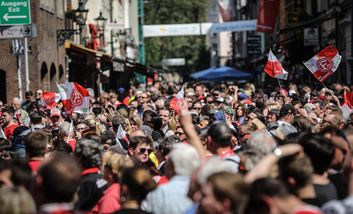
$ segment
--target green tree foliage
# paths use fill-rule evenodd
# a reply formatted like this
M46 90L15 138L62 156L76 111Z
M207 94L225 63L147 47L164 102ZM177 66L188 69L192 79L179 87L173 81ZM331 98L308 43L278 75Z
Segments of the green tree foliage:
M168 58L186 58L188 69L193 70L203 69L209 67L209 62L210 56L209 51L206 45L206 37L201 35L199 36L188 36L166 37L159 37L145 38L145 42L146 62L153 66L160 66L161 59ZM159 24L173 24L196 23L206 22L209 8L209 0L152 0L144 5L145 18L144 21L146 25Z

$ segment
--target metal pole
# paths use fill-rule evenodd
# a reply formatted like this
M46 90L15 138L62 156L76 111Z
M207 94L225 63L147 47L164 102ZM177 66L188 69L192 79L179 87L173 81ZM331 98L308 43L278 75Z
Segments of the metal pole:
M24 39L24 55L25 71L25 75L26 87L26 91L29 91L30 90L29 87L30 82L29 79L28 61L28 40L26 36Z
M21 63L20 56L18 55L16 55L18 72L17 71L18 79L18 89L19 97L20 101L24 100L22 98L22 87L21 72Z
M21 71L21 64L20 59L21 49L21 45L19 41L20 40L15 39L13 40L12 41L12 52L16 57L17 66L18 84L18 88L19 98L21 102L22 100L22 88Z
M351 69L351 78L353 77L352 73L353 75L353 4L352 2L351 9L351 23L350 21L351 27L351 61L350 65ZM351 84L353 81L353 80L350 82Z
M111 51L111 55L113 59L114 57L114 49L113 34L113 30L110 30L110 37ZM110 0L110 22L113 23L113 0Z
M124 28L126 29L130 28L129 21L129 0L124 0Z

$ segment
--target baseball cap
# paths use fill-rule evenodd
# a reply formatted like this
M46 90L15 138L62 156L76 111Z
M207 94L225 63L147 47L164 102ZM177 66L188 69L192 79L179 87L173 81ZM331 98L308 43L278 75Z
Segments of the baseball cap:
M50 113L50 117L57 116L61 116L61 112L58 108L55 108L51 109Z
M224 102L224 98L220 97L214 100L217 102L223 103Z
M214 115L214 120L217 121L226 121L224 114L221 112L216 112Z
M225 106L223 110L224 112L225 113L229 115L235 115L235 110L230 106L226 106L226 108Z
M293 105L289 104L284 104L286 105L283 105L280 111L280 117L284 116L291 113L295 114L295 109Z
M314 109L316 109L314 104L310 103L306 103L303 108L308 112L312 112L316 110Z

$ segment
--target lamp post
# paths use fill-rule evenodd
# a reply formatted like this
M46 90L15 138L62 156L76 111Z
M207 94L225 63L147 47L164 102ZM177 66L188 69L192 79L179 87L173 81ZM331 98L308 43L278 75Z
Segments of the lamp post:
M69 39L72 35L73 34L80 34L80 37L85 24L86 24L87 16L89 10L85 8L84 4L82 0L80 0L78 7L76 10L73 10L67 13L66 16L69 19L73 19L74 23L75 21L79 27L79 29L78 30L74 29L66 29L68 28L62 29L58 29L57 32L57 44L60 46L64 44L65 40Z
M105 40L104 37L104 33L107 21L107 18L103 17L102 12L101 10L98 17L94 19L96 22L96 24L98 28L99 35L99 39L100 39L102 44L104 44Z
M90 10L86 9L85 10L85 6L82 0L80 0L78 7L76 10L73 10L74 16L74 21L79 25L79 29L81 33L82 31L82 30L86 23L88 11Z

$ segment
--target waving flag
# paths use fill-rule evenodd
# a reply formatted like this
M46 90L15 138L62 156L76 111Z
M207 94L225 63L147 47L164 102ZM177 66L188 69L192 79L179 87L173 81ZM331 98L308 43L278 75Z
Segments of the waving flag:
M342 57L339 54L337 49L331 46L329 46L322 50L321 51L306 62L303 63L317 79L321 82L323 82L336 71L340 63Z
M268 58L268 61L264 69L265 72L269 75L274 78L280 79L287 80L288 74L288 72L284 70L284 69L280 62L272 52L271 50L270 50Z
M346 104L351 110L353 107L353 92L345 91L344 94L344 104Z
M65 108L67 113L71 115L73 111L84 112L88 112L89 106L89 91L77 83L73 82L67 82L69 83L59 84L57 85L61 99Z
M44 106L49 109L50 109L54 108L61 98L59 93L51 92L43 92L40 102L40 105Z
M184 89L184 85L179 92L177 94L171 101L170 104L170 108L174 110L177 114L178 112L178 102L180 102L184 101L184 93L185 95Z
M129 143L128 138L125 131L122 127L123 126L119 125L116 135L116 138L120 139L124 139L127 143L128 141Z

